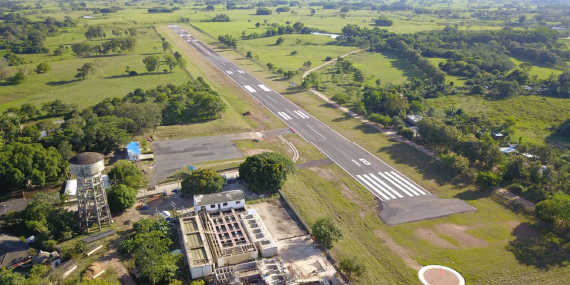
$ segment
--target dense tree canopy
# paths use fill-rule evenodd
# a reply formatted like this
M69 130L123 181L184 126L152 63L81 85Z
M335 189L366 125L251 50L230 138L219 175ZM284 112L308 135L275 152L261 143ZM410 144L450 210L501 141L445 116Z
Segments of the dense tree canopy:
M182 188L182 193L187 195L208 194L218 192L221 190L225 183L224 177L215 171L211 169L199 169L194 171L187 177L183 180L181 184Z
M272 193L278 191L283 186L287 179L287 175L295 170L295 165L289 158L282 154L265 152L264 153L248 157L239 167L240 178L247 182L250 188L257 191Z
M109 171L108 175L112 185L118 185L122 184L128 188L138 189L146 185L146 179L142 171L137 168L136 164L127 160L118 160L113 166L113 168Z
M121 211L127 209L131 207L135 204L136 200L137 191L134 189L122 184L120 184L115 186L107 193L107 197L109 206L112 211Z
M51 147L46 149L41 144L35 143L26 143L14 142L7 144L0 149L0 191L5 193L10 190L35 185L40 186L44 186L46 182L53 182L58 180L62 175L67 165L55 148Z

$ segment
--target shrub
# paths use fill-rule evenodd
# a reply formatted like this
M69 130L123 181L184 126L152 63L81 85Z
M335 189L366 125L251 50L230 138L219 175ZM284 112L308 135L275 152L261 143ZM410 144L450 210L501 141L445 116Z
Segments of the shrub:
M414 132L412 129L406 127L402 127L398 130L398 134L402 135L403 136L409 140L413 140L414 138L415 133Z
M38 64L36 68L36 72L39 74L40 73L45 73L51 70L51 66L47 63L45 62L41 62L43 63Z
M325 61L331 61L332 59L332 57L331 56L327 56L325 59Z
M346 104L349 100L350 99L348 95L346 93L338 92L340 93L336 93L331 99L339 104Z
M519 184L515 183L509 186L509 190L513 193L519 195L521 195L525 190L523 186Z
M491 172L487 172L479 171L475 183L480 187L485 188L489 188L495 186L496 186L500 183L501 179L502 178L498 175Z
M139 74L135 71L130 71L129 74L129 76L135 76Z

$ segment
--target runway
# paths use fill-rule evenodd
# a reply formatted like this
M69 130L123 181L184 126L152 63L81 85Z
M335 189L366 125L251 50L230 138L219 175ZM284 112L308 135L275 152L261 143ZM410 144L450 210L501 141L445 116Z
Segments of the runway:
M398 223L441 216L459 212L472 211L476 209L463 201L452 199L440 199L401 173L354 142L350 141L311 115L309 110L303 110L250 74L242 70L236 65L184 30L176 25L170 25L169 28L205 57L215 66L229 77L307 141L313 145L382 201L384 210L389 208L390 216L381 218L388 224L393 224L390 220L394 219ZM448 200L453 207L444 207ZM465 207L457 207L464 204Z

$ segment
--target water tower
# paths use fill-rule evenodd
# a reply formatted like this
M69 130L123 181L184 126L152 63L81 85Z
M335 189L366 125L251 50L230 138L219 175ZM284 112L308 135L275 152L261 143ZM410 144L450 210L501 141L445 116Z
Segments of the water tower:
M69 160L71 173L77 176L77 190L76 195L78 203L79 225L81 229L85 229L88 233L90 227L96 222L100 231L101 229L101 224L106 222L109 226L111 222L110 212L106 196L104 182L101 175L105 167L103 155L95 152L85 152L77 155Z

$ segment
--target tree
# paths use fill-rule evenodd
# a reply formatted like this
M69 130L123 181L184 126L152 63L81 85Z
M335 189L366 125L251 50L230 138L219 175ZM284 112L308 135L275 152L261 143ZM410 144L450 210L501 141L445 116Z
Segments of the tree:
M384 17L380 17L379 19L374 20L375 24L378 26L392 26L393 24L393 20Z
M0 60L0 79L2 79L6 82L7 82L9 71L9 64L8 60L4 57L1 57Z
M169 68L171 73L175 67L176 67L178 63L176 59L172 54L165 54L163 57L166 62L166 64Z
M375 113L373 113L368 116L368 119L373 122L377 123L385 127L390 125L392 121L392 120L390 117Z
M184 69L186 67L187 63L187 62L184 58L180 57L178 58L176 58L177 64L180 69Z
M497 87L498 95L503 98L508 98L518 96L520 93L520 85L515 81L500 81L497 83Z
M258 22L255 24L256 28L258 28L262 25Z
M25 187L29 185L37 185L42 186L49 181L56 181L64 173L67 163L63 161L61 156L54 147L44 148L41 144L33 143L23 143L16 142L9 143L0 149L0 191L5 193L12 189L16 189Z
M366 271L366 267L362 260L354 256L354 257L342 259L339 264L339 269L346 274L347 277L350 281L353 274L357 277L361 277L365 272Z
M194 171L187 177L181 182L182 190L181 188L182 193L186 195L207 194L215 193L221 191L225 182L224 176L218 174L217 172L211 169L200 169L195 171Z
M8 77L7 84L12 85L18 85L24 82L25 76L23 72L19 71L13 76L9 78Z
M75 76L75 78L85 79L88 75L94 71L95 71L95 67L94 63L85 63L81 67L77 69L77 73Z
M39 109L35 106L29 103L25 103L20 106L19 114L22 120L22 122L25 122L38 116L41 115Z
M82 142L85 146L85 151L93 151L107 154L117 149L120 145L124 145L130 141L131 137L127 130L129 129L133 121L126 118L119 118L115 116L104 116L95 118L88 122L86 126L83 128L84 136Z
M337 227L332 218L328 217L320 218L311 226L311 231L317 242L321 244L327 248L331 248L333 243L337 242L343 238L343 234L341 230Z
M115 186L107 193L107 197L110 209L113 211L122 211L131 208L136 202L137 191L134 189L121 184Z
M91 40L97 38L102 39L106 37L106 34L102 26L100 25L96 25L98 26L90 26L89 25L88 30L85 34L86 38L89 40Z
M135 27L131 27L127 29L126 32L128 32L128 35L132 37L136 36L137 34L137 28Z
M60 100L59 99L55 99L55 100L50 102L46 102L42 104L41 110L45 111L49 115L61 115L70 112L72 108L72 106L64 103Z
M519 21L519 25L523 25L525 22L527 18L527 16L525 15L521 15L519 18L518 23Z
M162 44L163 51L165 51L165 52L169 49L171 48L171 44L167 41L163 41Z
M0 267L0 284L7 285L20 285L29 284L26 282L26 278L22 275L11 270L8 270L3 267Z
M483 188L489 188L495 186L497 186L501 180L501 178L499 175L495 174L492 172L487 172L479 171L479 172L476 178L475 184Z
M112 185L117 185L121 184L129 188L138 189L145 186L146 182L146 179L142 171L137 168L136 164L127 160L118 160L114 165L114 167L109 171L108 175Z
M132 120L132 124L129 125L129 130L134 134L141 134L145 131L149 130L153 130L162 123L162 113L163 105L155 103L148 102L135 104L128 102L115 107L114 114L118 117L126 118Z
M256 11L256 15L270 15L272 14L272 10L262 7L264 8L258 8Z
M556 193L549 199L539 202L536 206L535 211L537 216L553 224L559 223L557 227L562 227L565 223L570 220L570 195L563 193Z
M36 68L36 71L39 75L41 73L45 73L51 70L51 66L47 63L45 62L41 62L43 63L38 64Z
M247 51L246 56L248 58L253 58L253 53L251 51Z
M145 67L148 72L152 72L156 71L159 67L159 57L155 55L149 55L151 56L146 56L143 60L144 65L145 63Z
M282 154L265 152L260 154L248 157L239 167L239 175L248 184L251 189L262 192L272 193L278 191L286 181L287 175L295 170L295 165L290 159Z
M354 77L354 81L359 83L363 83L365 81L365 77L364 73L360 70L359 69L355 69L353 76Z
M284 38L280 36L276 41L275 45L276 44L277 45L281 45L285 40Z

